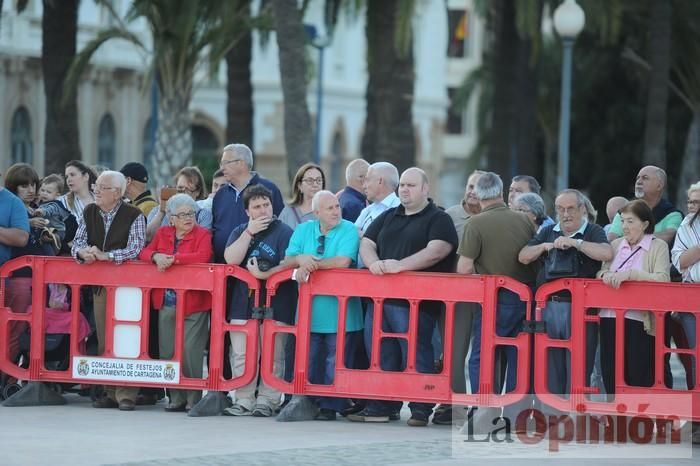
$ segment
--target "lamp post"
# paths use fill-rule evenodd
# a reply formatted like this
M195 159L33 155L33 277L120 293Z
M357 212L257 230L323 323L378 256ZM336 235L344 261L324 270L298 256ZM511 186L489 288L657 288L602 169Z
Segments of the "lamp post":
M316 92L317 96L316 107L316 114L315 137L313 159L315 164L320 165L321 128L322 116L323 84L324 56L324 49L331 43L331 36L319 36L315 25L305 24L304 26L310 45L319 51L319 56L317 68L317 83Z
M583 28L585 23L585 14L575 0L566 0L554 11L554 27L562 41L563 47L562 78L562 87L561 94L558 151L558 165L557 188L558 192L568 187L569 177L569 137L572 70L572 50L576 38Z

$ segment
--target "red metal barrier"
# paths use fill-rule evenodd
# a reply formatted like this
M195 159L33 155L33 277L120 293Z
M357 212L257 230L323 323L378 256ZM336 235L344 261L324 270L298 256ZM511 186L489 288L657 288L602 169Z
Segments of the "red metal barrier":
M507 277L489 276L469 276L449 274L407 273L377 277L364 270L337 269L313 272L309 283L300 284L297 326L283 326L269 320L264 322L261 375L267 384L283 392L308 395L451 403L467 405L500 406L517 402L527 393L530 367L528 334L523 333L513 338L496 336L496 297L499 289L506 289L518 294L523 301L531 303L531 293L528 287ZM380 367L378 350L372 352L370 368L366 370L349 369L343 366L346 306L349 297L372 297L377 310L385 298L402 298L410 303L409 331L404 335L382 332L380 312L374 312L373 348L379 349L379 340L389 337L405 338L408 343L408 359L405 372L384 371ZM452 333L460 330L454 328L455 305L459 302L481 303L482 309L482 345L479 394L457 394L451 389ZM308 380L308 371L312 297L317 295L337 296L339 303L338 330L335 379L332 385L311 384ZM416 354L419 301L443 301L446 305L443 371L438 374L419 373L416 369ZM494 391L495 348L500 345L516 347L518 352L517 385L514 391L502 395ZM296 336L296 348L294 382L288 383L279 379L273 373L273 346L277 332ZM284 271L267 280L268 301L280 283L291 278L291 271Z
M620 414L656 416L700 420L700 388L696 382L692 390L676 390L666 387L664 379L665 356L673 353L693 355L697 375L697 363L700 352L697 345L691 349L681 349L668 347L665 342L665 314L675 311L695 314L696 336L700 330L700 285L651 282L626 282L617 290L605 285L601 280L563 279L542 285L536 293L536 318L541 321L548 296L568 290L572 295L571 310L571 338L567 340L549 338L546 333L538 333L535 337L535 358L534 389L539 399L548 405L565 412L581 412L616 415ZM610 401L591 400L589 395L597 393L598 389L590 386L586 379L586 322L599 322L599 316L585 313L591 309L612 309L616 314L616 324L615 399ZM656 324L654 382L652 387L631 386L625 383L624 370L624 314L626 310L640 310L653 312ZM568 398L550 392L547 380L547 356L549 348L563 348L568 350L571 358L571 389Z
M259 281L240 267L210 264L176 265L161 273L151 264L137 261L116 265L108 263L80 264L69 258L54 258L34 256L26 256L6 263L0 270L0 304L5 302L5 279L22 267L32 267L32 303L46 303L46 286L51 283L69 285L72 291L71 313L72 317L70 336L78 335L78 315L80 311L80 287L94 285L105 286L107 305L105 319L105 350L103 355L95 357L80 353L78 338L70 338L70 364L67 371L47 370L44 359L44 317L43 306L34 306L32 314L17 314L5 307L0 307L0 370L20 380L148 386L164 386L200 390L231 390L248 384L255 378L258 355L258 321L250 320L244 325L234 325L226 323L226 282L229 277L245 281L259 300ZM212 299L208 377L204 379L188 378L181 374L179 369L183 353L185 309L183 295L187 290L211 292ZM177 294L174 355L171 361L152 360L148 353L150 294L152 289L174 289ZM247 339L246 367L243 375L229 380L223 379L224 355L224 338L227 331L245 332ZM10 358L7 344L9 324L14 321L25 321L31 328L30 360L27 369L19 367ZM117 319L115 308L116 294L129 288L141 289L141 316L134 320ZM140 331L138 354L125 357L115 352L115 328L127 326ZM149 381L135 375L140 374L162 374L157 381Z

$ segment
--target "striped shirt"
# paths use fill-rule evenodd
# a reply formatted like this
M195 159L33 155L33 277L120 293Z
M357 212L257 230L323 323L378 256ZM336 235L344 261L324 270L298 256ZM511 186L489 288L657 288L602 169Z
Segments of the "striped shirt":
M694 214L689 214L683 221L677 231L674 244L671 252L673 265L682 273L684 282L700 283L700 262L696 262L686 269L681 269L680 264L680 258L683 253L694 247L700 246L700 220L696 220L691 224Z
M83 203L83 201L77 196L73 194L72 199L73 207L70 206L68 198L72 193L68 193L61 196L58 199L64 207L72 213L78 223L82 222L83 216L83 212L86 206L94 202L94 195L91 194L93 200L87 204Z

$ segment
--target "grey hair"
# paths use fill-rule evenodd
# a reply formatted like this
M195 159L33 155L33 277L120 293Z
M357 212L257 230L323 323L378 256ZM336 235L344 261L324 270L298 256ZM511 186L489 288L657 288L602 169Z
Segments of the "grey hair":
M577 199L577 207L586 207L586 201L590 202L586 196L577 189L568 188L561 191L557 196L558 197L565 194L574 194ZM597 216L597 211L596 214Z
M493 172L484 172L479 178L475 186L475 194L478 199L482 201L494 199L503 197L503 183L501 177L497 174Z
M312 211L314 211L318 210L318 205L320 201L321 198L327 196L336 197L335 194L330 191L326 190L321 190L314 195L311 203Z
M120 171L104 170L98 177L103 177L110 178L114 183L115 181L120 191L120 195L123 197L125 193L127 184L126 178Z
M700 181L691 185L687 191L687 195L690 196L691 193L696 191L700 191Z
M378 172L381 177L385 180L392 190L396 190L399 184L399 176L398 169L392 164L388 162L376 162L369 166L368 171L371 169L374 171Z
M179 193L172 196L167 202L166 207L166 211L169 216L174 215L179 208L183 206L187 206L191 207L196 213L197 205L194 199L190 195L183 193Z
M662 187L665 188L667 183L667 175L665 171L661 168L657 167L654 167L656 171L656 175L659 180L662 184Z
M512 178L512 182L527 182L529 187L530 192L540 194L541 190L541 187L538 181L534 177L527 175L517 175Z
M544 202L540 195L532 192L528 193L524 193L516 197L514 201L515 204L524 204L536 218L536 224L541 225L546 217L546 211Z
M251 149L247 145L243 144L237 144L228 144L223 148L222 152L230 151L237 155L242 160L246 162L248 168L252 170L253 166L253 155Z
M360 158L350 161L346 167L345 173L346 181L350 185L352 178L356 177L358 173L361 169L367 170L369 166L369 163L363 159Z

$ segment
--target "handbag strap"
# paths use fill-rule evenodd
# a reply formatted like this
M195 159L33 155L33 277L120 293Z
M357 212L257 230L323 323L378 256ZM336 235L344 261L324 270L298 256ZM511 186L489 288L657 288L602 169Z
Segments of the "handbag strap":
M616 272L620 270L641 248L641 246L638 246L623 262L619 265L615 271Z

